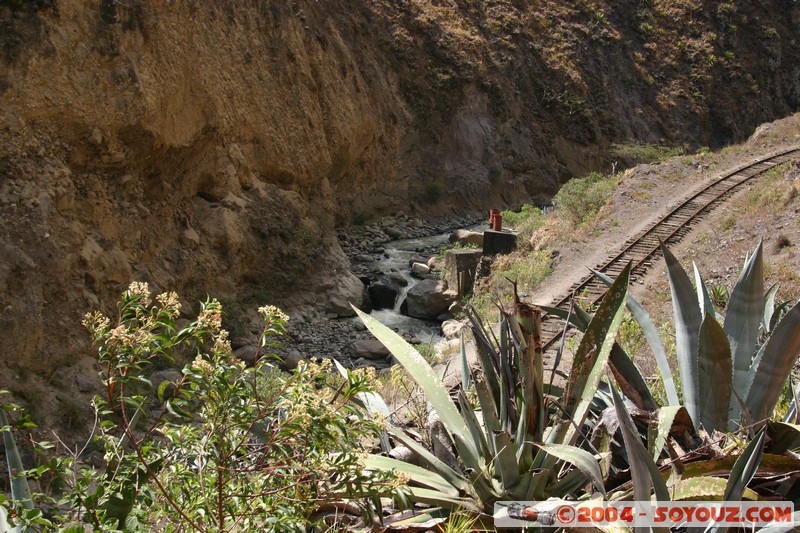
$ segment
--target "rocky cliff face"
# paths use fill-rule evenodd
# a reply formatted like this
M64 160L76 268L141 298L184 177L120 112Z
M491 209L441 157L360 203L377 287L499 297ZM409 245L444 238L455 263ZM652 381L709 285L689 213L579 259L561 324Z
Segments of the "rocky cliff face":
M444 0L319 0L225 2L140 0L1 0L0 5L0 307L6 365L46 371L86 349L78 323L83 312L108 306L132 278L197 299L206 295L338 308L362 291L334 237L333 229L361 218L400 211L437 214L546 200L566 177L605 166L604 149L612 142L653 142L715 146L746 136L757 124L800 108L800 4L790 0L721 3L685 0L556 2Z

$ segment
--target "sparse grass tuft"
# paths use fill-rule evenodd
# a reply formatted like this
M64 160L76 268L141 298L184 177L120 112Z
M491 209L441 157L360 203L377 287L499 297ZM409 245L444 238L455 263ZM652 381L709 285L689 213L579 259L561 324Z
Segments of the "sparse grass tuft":
M782 164L777 166L765 173L753 188L746 198L746 208L750 211L759 211L766 207L773 212L779 212L785 209L794 199L796 191L793 185L783 179L790 167L786 164Z
M736 225L737 219L736 215L730 215L721 221L720 226L720 231L726 232L732 229Z
M681 147L674 147L651 144L614 144L611 148L611 155L628 161L633 164L650 163L648 164L658 163L670 157L683 155L685 150Z
M774 247L776 252L778 252L784 249L793 245L789 238L784 234L779 234L776 240Z

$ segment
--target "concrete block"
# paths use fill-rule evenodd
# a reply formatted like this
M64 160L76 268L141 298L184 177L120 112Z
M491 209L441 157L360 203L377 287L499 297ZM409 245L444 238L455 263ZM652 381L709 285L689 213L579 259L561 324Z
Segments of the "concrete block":
M455 249L446 251L445 262L446 279L449 289L457 292L460 298L471 293L474 285L476 270L482 254L482 250L478 249Z
M507 254L513 252L516 248L517 237L519 232L506 230L502 231L484 230L484 246L483 251L485 255L490 256L500 254Z

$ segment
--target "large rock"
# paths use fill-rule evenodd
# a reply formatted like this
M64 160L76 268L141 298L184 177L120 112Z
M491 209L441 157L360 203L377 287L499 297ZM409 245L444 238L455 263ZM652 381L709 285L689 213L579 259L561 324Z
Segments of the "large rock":
M351 273L347 273L339 278L335 287L329 294L329 299L325 311L335 314L340 317L349 316L354 316L355 314L350 304L361 307L365 304L366 296L366 288L360 279Z
M369 295L373 308L377 310L386 308L390 309L394 308L395 302L400 289L397 283L393 279L386 277L371 283L368 289Z
M447 287L446 283L440 280L423 280L418 283L409 289L406 299L401 309L406 315L417 318L432 320L447 310L452 302L456 299L457 295L453 292L447 291Z
M440 271L442 268L442 260L437 256L433 256L428 259L427 264L428 268L432 271Z
M368 339L364 340L359 340L352 343L351 348L352 352L355 357L360 357L371 360L382 360L389 356L390 354L389 350L379 341L374 339Z
M420 263L414 263L411 268L413 274L419 277L425 276L425 275L429 274L431 269L426 264Z
M304 359L303 355L297 350L291 350L278 364L279 368L285 371L295 370Z
M254 366L259 356L263 355L257 345L249 345L238 348L233 351L233 356L242 361L250 367Z
M403 235L402 231L394 227L388 227L384 229L384 233L389 237L393 239L398 239L402 237Z
M483 246L483 233L464 229L458 229L450 235L449 240L452 243L456 243L464 245L471 244L481 247Z

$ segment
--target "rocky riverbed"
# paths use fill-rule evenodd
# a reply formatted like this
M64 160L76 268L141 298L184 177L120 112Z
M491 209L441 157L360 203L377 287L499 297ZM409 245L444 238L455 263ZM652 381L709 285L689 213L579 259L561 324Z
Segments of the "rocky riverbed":
M290 318L288 330L290 335L280 353L286 360L286 366L293 368L302 357L332 357L348 366L355 367L370 365L380 367L388 366L387 353L382 351L372 336L357 318L348 317L342 318L312 310L289 310ZM350 260L352 270L367 286L387 274L386 263L390 260L388 247L392 241L448 234L457 229L473 226L481 222L485 217L472 215L442 217L426 220L405 215L398 215L360 226L356 226L338 232L339 242ZM423 260L437 255L447 242L447 238L439 240L440 244L418 247L413 251ZM426 343L430 341L429 335L404 332L402 327L395 327L411 343ZM244 360L255 355L254 347L245 341L235 350ZM363 308L368 311L372 308L371 302L365 300ZM438 325L431 321L430 326L438 331ZM428 277L437 278L439 274L433 273Z

